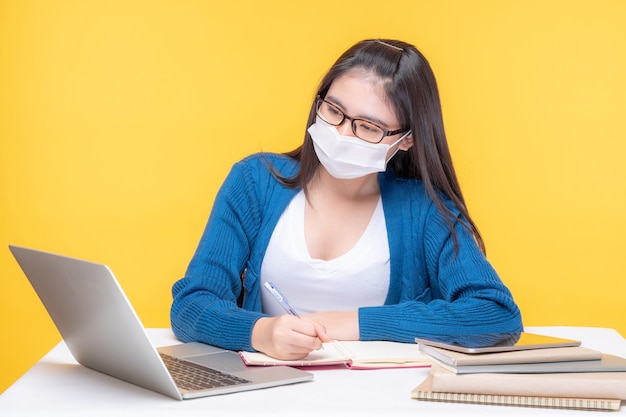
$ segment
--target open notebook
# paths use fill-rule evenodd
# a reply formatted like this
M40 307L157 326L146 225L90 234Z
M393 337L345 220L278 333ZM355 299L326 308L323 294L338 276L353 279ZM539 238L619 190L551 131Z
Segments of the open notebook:
M418 367L427 367L431 365L430 359L426 355L419 351L418 345L413 343L404 343L385 341L334 341L323 344L323 349L312 352L302 360L279 360L258 352L239 352L246 365L270 366L275 365L287 365L299 367L314 366L344 365L352 369L372 369Z

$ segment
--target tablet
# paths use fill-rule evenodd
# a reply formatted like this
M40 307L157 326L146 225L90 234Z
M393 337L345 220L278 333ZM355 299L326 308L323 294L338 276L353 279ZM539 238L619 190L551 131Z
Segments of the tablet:
M510 333L487 334L473 335L443 336L424 338L415 338L416 343L428 346L433 346L454 351L465 353L482 353L514 351L547 348L580 346L580 341L536 334L524 332L514 332Z

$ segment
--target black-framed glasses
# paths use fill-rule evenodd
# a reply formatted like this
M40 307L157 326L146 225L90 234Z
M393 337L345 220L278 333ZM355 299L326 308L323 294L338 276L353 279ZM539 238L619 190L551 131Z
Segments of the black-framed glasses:
M316 112L318 116L326 122L334 126L340 126L347 118L351 123L352 131L356 137L367 142L374 143L380 143L385 137L395 135L403 132L403 129L394 130L390 131L381 127L376 124L366 120L348 116L339 108L335 105L319 97L316 102Z

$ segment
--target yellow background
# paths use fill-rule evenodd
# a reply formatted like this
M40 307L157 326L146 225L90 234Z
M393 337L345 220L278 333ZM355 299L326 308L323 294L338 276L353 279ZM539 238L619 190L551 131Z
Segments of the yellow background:
M0 392L12 383L61 339L6 246L11 243L106 263L113 269L146 327L169 326L170 286L183 274L208 217L214 195L233 162L257 150L287 152L302 141L308 107L320 77L344 49L365 37L401 38L417 45L430 60L439 82L448 137L468 205L484 235L490 259L516 297L527 325L567 325L612 327L626 335L625 281L626 247L626 2L618 0L473 0L423 1L417 0L301 1L79 0L0 0L0 350Z

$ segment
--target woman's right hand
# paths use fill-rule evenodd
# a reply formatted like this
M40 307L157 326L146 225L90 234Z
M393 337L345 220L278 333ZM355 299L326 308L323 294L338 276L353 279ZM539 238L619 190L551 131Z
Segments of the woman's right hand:
M320 349L323 342L329 342L330 340L324 327L320 324L310 320L304 319L291 315L280 315L282 316L260 318L252 328L251 343L254 349L274 358L285 360L295 360L304 358L312 351Z

